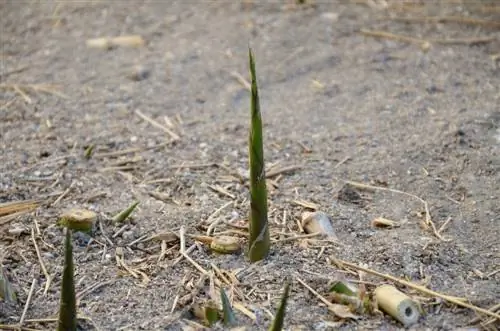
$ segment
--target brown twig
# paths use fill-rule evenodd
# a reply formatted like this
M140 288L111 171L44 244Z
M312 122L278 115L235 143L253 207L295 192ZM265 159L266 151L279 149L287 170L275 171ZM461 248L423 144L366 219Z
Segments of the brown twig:
M5 109L9 107L15 102L16 102L17 99L14 96L14 98L8 101L4 104L1 107L0 105L0 110L1 110Z
M314 210L317 210L321 207L317 204L309 201L301 200L292 200L291 203L302 207Z
M4 203L0 203L0 216L3 216L15 213L22 212L27 212L37 208L40 202L39 200L27 200L23 201L17 201Z
M405 22L410 23L433 22L440 23L461 23L465 24L485 26L496 27L500 27L500 22L480 19L457 16L444 16L440 17L432 16L424 16L422 17L386 17L382 19L386 20L389 19L395 21Z
M298 170L302 169L302 167L301 166L293 165L292 166L288 166L274 170L266 171L266 178L271 178L281 174L289 173Z
M207 236L210 236L214 231L215 227L221 223L223 219L219 218L210 223L210 224L207 228L206 232Z
M187 252L181 252L181 255L190 263L201 273L204 275L208 275L209 274L207 270L206 270L202 267L195 261L189 256Z
M53 206L54 206L60 202L71 190L74 184L74 182L71 182L71 183L67 189L50 205Z
M226 196L232 199L235 199L236 197L236 196L232 194L222 187L221 187L217 185L213 185L207 184L207 188L208 187L214 191L221 194Z
M177 259L173 261L173 263L171 265L172 267L179 263L184 257L184 254L181 254ZM196 248L196 244L192 244L185 252L185 254L189 254Z
M360 31L363 35L378 38L383 38L388 39L405 42L419 45L423 51L429 50L430 46L430 42L423 39L406 36L384 31L372 30L361 29Z
M428 41L432 43L449 45L458 44L472 45L488 43L496 40L499 38L496 36L487 36L483 37L478 37L462 38L440 39L428 39Z
M8 71L0 72L0 78L4 79L8 76L12 74L18 73L23 71L27 69L28 67L28 65L25 65L18 68L14 69Z
M44 330L30 328L17 325L12 325L0 324L0 330L6 330L25 331L42 331Z
M346 162L351 158L350 156L346 156L335 165L334 168L338 168L338 167Z
M425 225L431 227L435 236L439 239L443 241L450 241L447 239L443 238L436 228L434 222L432 221L429 209L428 204L425 200L413 194L398 190L384 187L376 186L369 185L357 182L351 181L344 181L354 187L362 189L374 190L385 191L408 196L416 199L420 201L424 205L425 215Z
M301 235L293 236L281 239L272 240L272 242L276 243L281 242L281 243L304 239L313 238L318 236L322 234L323 233L318 232L316 233L305 234Z
M58 321L58 317L55 317L51 318L43 318L29 319L24 322L31 323L45 323L56 322ZM97 326L91 318L80 314L78 314L76 318L80 320L84 320L89 322L95 327L97 331L99 331L99 327L98 329Z
M99 172L105 172L114 171L121 172L130 171L138 169L139 168L135 165L127 165L123 166L113 166L101 168L100 167Z
M46 92L44 93L55 95L61 98L65 99L69 99L70 98L66 95L62 93L57 91L55 88L55 86L46 84L32 84L34 85L30 85L26 86L29 87L33 89L34 91L39 92L37 91Z
M93 158L101 158L112 157L116 157L127 154L143 152L145 151L158 149L169 145L172 142L165 142L149 147L140 148L142 147L121 150L110 152L97 153L92 155Z
M296 280L301 284L315 296L321 301L328 307L332 305L332 303L325 298L312 288L300 278L297 276L296 275Z
M28 295L22 315L19 322L19 326L20 328L23 324L32 299L32 297L36 283L36 278L34 278L31 285Z
M175 140L179 140L180 139L179 135L178 135L165 126L161 124L149 117L142 113L140 110L136 109L135 112L137 115L147 122L156 127L162 130L172 137L171 138Z
M110 284L114 282L114 280L109 280L107 281L101 281L93 284L84 289L78 293L77 293L76 297L79 303L85 296L102 287Z
M12 89L22 96L24 100L28 103L32 103L31 99L23 90L31 89L36 92L43 92L61 97L66 99L69 97L64 94L60 92L56 91L55 86L47 84L0 84L0 89Z
M31 232L31 236L36 252L39 262L41 268L45 276L46 280L46 282L44 290L43 295L46 295L50 286L52 278L48 272L43 261L39 248L37 244L35 236L34 230L32 227Z
M250 84L242 75L235 71L231 71L229 74L239 82L245 89L249 90L251 89L251 85Z
M17 218L17 217L25 214L29 212L30 211L20 211L15 213L3 216L0 217L0 225L6 224L12 221Z
M487 309L492 312L496 312L496 311L500 310L500 303L494 305ZM481 320L481 316L477 316L469 322L469 325L472 325L477 323Z
M232 205L233 205L234 201L229 201L231 202L228 202L216 210L210 215L209 216L204 222L206 224L210 224L212 223L214 218L219 215L219 213L228 207Z
M437 233L441 234L445 229L452 219L453 218L449 217L447 219L440 227L437 231Z
M215 167L218 165L215 163L195 163L193 164L184 164L168 166L167 169L202 169L211 167Z
M180 246L180 252L181 254L185 254L186 250L186 246L185 231L185 227L183 226L181 226L179 230Z
M258 317L241 303L239 302L233 302L233 308L239 311L248 317L253 321L256 321L257 318Z
M306 49L302 46L298 47L293 51L289 53L286 57L277 64L273 71L276 73L277 73L282 69L285 64L304 51Z
M114 245L114 244L109 238L106 233L104 229L104 227L102 223L102 221L99 217L98 221L99 227L101 234L105 240L105 241L109 243L112 248Z

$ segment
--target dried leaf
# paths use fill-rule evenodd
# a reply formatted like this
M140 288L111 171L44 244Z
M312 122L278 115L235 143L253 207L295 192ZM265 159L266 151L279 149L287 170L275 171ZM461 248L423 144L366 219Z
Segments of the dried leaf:
M352 313L349 307L344 305L338 304L329 304L328 308L333 314L340 318L345 319L352 319L356 320L360 318L360 317Z

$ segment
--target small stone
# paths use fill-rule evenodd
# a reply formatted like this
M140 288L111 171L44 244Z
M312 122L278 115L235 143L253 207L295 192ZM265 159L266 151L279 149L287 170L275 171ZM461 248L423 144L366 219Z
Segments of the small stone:
M150 70L147 68L141 65L138 65L133 67L132 71L128 77L132 80L137 81L141 81L148 78L150 74Z
M333 228L330 216L324 212L320 211L314 212L304 212L302 215L302 221L301 223L306 233L321 233L326 235L330 237L336 238L335 232Z
M104 260L103 262L109 263L111 261L112 255L108 253L106 253L103 260Z
M238 211L234 210L232 210L231 215L231 219L234 220L238 219L240 217Z
M54 259L54 255L52 253L48 252L43 252L42 255L44 258L45 259Z
M122 234L122 238L125 240L131 240L135 239L135 236L134 231L130 230L126 231L125 230Z
M76 244L83 247L83 246L87 246L91 238L91 236L86 233L77 231L73 233L73 239Z
M29 229L25 226L23 224L17 223L12 223L8 231L9 234L11 235L18 236L24 233L29 233Z
M337 21L339 17L339 14L334 12L326 12L321 15L322 19L323 18L330 21Z

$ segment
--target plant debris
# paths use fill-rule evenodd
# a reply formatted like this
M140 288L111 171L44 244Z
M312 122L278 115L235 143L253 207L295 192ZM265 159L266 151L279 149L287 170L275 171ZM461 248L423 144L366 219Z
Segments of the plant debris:
M408 327L418 322L420 315L418 305L406 295L390 285L382 285L375 289L374 296L379 308L400 322L406 327Z
M97 214L92 211L87 210L83 209L71 209L61 215L58 221L58 225L69 228L75 231L90 232L92 231L95 222L97 218Z

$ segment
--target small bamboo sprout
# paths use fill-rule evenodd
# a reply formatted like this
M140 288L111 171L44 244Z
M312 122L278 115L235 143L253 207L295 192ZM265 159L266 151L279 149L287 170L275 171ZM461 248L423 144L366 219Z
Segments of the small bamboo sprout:
M264 165L262 125L258 91L255 66L253 55L251 49L249 49L249 62L251 77L251 125L249 137L249 153L251 208L250 213L249 232L250 236L249 241L249 251L248 253L250 261L255 262L263 259L267 256L270 246L270 239L268 223L267 196L266 179Z
M236 320L236 318L234 312L232 308L229 300L224 290L221 287L220 292L221 300L223 312L223 321L224 325L229 326L235 324Z
M70 228L66 228L65 245L65 255L62 281L59 316L57 331L76 331L77 326L76 298L74 280L74 271L72 251L72 239L71 241L72 232Z
M10 302L15 302L16 300L16 295L9 281L5 275L3 271L1 264L0 266L0 301L5 300L3 301Z
M341 305L347 305L354 309L358 313L363 313L366 311L371 311L372 307L371 303L368 297L364 295L364 291L358 288L354 285L346 281L336 281L330 289L328 296L327 295L328 300Z
M119 213L113 217L113 221L116 223L120 223L126 220L137 206L139 203L139 201L137 201L133 203L128 207L124 210Z
M419 307L413 300L403 293L398 290L393 286L389 285L382 285L375 289L374 295L378 305L382 310L403 324L407 327L417 322L420 316Z
M85 159L90 159L92 157L95 146L95 145L91 144L93 145L90 145L85 149L84 154Z
M281 298L280 306L279 306L271 327L270 326L269 331L281 331L283 327L286 310L287 301L288 299L290 286L288 282L285 283L285 288Z
M215 303L211 301L205 301L207 302L198 303L194 304L193 309L193 315L202 320L204 324L208 326L212 326L220 320L220 316L219 311Z

